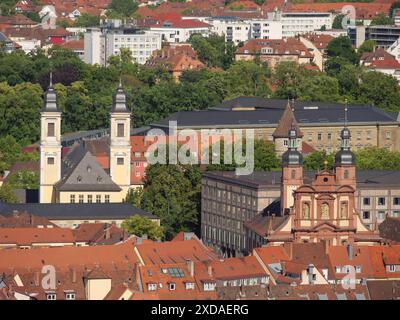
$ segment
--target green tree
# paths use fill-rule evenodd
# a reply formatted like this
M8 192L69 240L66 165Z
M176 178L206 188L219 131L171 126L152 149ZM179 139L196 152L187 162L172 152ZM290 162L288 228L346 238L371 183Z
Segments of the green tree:
M328 44L327 49L326 48L328 57L341 57L347 60L351 63L354 64L358 64L358 58L356 53L352 46L350 39L346 36L341 36L331 40Z
M75 26L80 27L92 27L99 26L100 24L100 17L98 16L92 15L87 13L83 13L82 15L77 18L75 22Z
M389 17L384 13L378 13L371 22L370 25L393 25L395 20Z
M333 169L334 165L334 155L330 154L329 155L324 151L316 151L304 157L303 166L304 170L321 170L325 168L325 162L327 163L326 168L330 170Z
M133 206L137 208L141 208L141 201L143 193L143 189L141 188L136 188L134 189L130 189L127 196L125 200L125 202L132 204Z
M126 16L130 16L132 14L137 10L138 6L137 2L132 0L112 0L112 1L108 8L110 12L114 12L120 15Z
M363 170L371 170L375 169L382 170L400 170L400 151L391 151L387 149L383 148L373 147L367 147L359 150L355 152L356 158L356 164L358 169Z
M364 53L370 52L373 52L376 44L377 43L373 40L367 40L362 43L362 45L358 48L357 52L360 58Z
M392 18L394 18L395 14L400 8L400 1L394 1L396 2L392 2L389 12L389 16Z
M126 230L129 233L141 237L146 234L148 238L152 240L161 240L164 235L163 228L153 221L147 218L138 215L134 215L125 220L122 224L122 228Z
M15 172L14 172L7 177L7 185L11 187L13 189L39 189L39 173L37 172L32 171L28 170L20 170Z
M4 185L0 187L0 202L9 203L18 203L18 199L15 194L12 188L6 185Z
M199 203L201 183L200 185L201 175L198 166L166 165L156 164L148 167L146 174L146 180L141 203L144 210L151 212L158 216L161 220L161 225L164 227L166 238L170 239L177 233L181 231L189 231L198 227L199 223Z
M396 112L400 111L399 100L400 102L400 91L398 81L394 77L386 75L382 73L373 71L367 71L361 74L359 89L359 94L357 98L361 103L372 104L381 108L387 111L392 111Z
M344 14L339 14L337 15L336 15L332 24L332 29L343 29L343 27L342 22L345 16Z

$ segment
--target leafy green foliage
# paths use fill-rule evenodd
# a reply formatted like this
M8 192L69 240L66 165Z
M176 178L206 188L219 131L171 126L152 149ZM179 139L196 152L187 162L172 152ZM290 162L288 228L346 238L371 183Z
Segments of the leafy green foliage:
M391 151L385 148L371 147L361 149L355 152L356 158L356 164L358 169L365 170L377 169L386 170L400 170L400 151Z
M363 53L372 52L374 51L374 46L375 48L376 42L373 40L367 40L362 43L362 45L358 48L357 52L360 58L363 54Z
M165 229L165 234L167 239L171 239L175 234L181 231L186 231L193 230L198 227L199 223L201 175L198 166L164 165L157 164L149 166L146 172L146 180L141 201L141 205L144 210L151 212L158 216L161 220L161 224Z
M346 36L341 36L331 40L328 45L326 50L327 52L328 57L339 57L343 58L347 60L351 63L354 64L358 64L358 57L355 51L352 46L350 39Z
M7 178L7 186L11 187L13 189L39 189L39 173L28 170L19 170L19 171L11 173Z
M77 18L74 25L77 27L92 27L99 26L100 22L100 17L86 13L83 13L82 15Z
M330 170L333 169L334 165L334 156L331 154L328 155L325 151L316 151L304 157L303 164L304 171L305 170L321 170L325 168L325 162L327 162L326 168Z
M111 4L109 5L108 10L109 12L107 13L108 17L112 17L116 16L112 14L116 14L117 18L119 16L129 17L131 15L137 10L138 6L137 2L132 0L112 0Z
M9 203L18 203L18 199L15 194L12 188L6 185L4 185L0 187L0 202Z
M161 240L164 235L163 228L153 221L147 218L138 215L134 215L125 220L122 224L122 228L126 230L129 233L141 237L146 234L148 238L152 240Z
M395 20L389 17L384 13L378 13L373 20L372 20L370 25L393 25Z

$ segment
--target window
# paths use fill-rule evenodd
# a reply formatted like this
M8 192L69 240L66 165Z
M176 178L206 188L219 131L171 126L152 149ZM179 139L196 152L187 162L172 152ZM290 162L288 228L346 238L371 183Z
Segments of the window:
M385 218L385 211L378 211L377 215L377 219L380 220L384 220Z
M124 124L122 123L118 123L117 126L117 137L124 137Z
M322 140L322 133L318 133L317 138L318 140Z
M389 140L391 139L391 132L390 131L386 131L385 136L386 134L386 139Z
M56 300L56 294L54 293L47 293L47 300Z
M361 273L361 266L357 266L359 265L355 266L355 272L357 273Z
M105 203L109 203L110 201L110 195L105 195Z
M393 211L393 212L392 216L397 218L400 217L400 211Z
M79 203L84 203L84 197L81 193L79 196Z
M54 165L55 161L54 157L48 157L47 160L47 164L50 165Z
M185 284L186 290L191 290L195 289L195 284L192 282L188 282Z
M291 178L294 179L295 179L296 175L296 171L295 170L291 170Z
M361 140L361 131L357 131L356 134L356 138L357 140Z
M101 195L96 195L96 203L101 203Z
M366 197L364 198L363 199L363 204L366 205L370 205L370 198Z
M337 273L341 273L341 268L338 266L335 267L335 272Z
M151 291L155 291L157 288L157 284L151 283L149 283L148 286L148 290Z
M378 205L383 206L381 205L385 205L385 198L383 197L379 197L378 200Z
M75 196L76 195L72 194L70 196L70 203L75 203Z
M75 300L76 295L74 294L76 293L66 293L65 297L67 301L68 300Z
M176 286L176 284L174 283L169 283L168 286L169 290L171 291L175 290Z
M371 131L369 130L367 131L366 132L366 138L367 140L371 140Z
M348 179L349 177L349 171L346 169L344 172L344 179Z
M93 196L92 195L88 195L87 197L87 201L88 203L92 203L93 201Z
M308 141L312 141L313 134L312 133L308 133L307 135L307 139Z
M396 270L396 266L394 265L388 265L387 268L388 272L395 272Z
M370 218L370 212L368 211L363 211L363 219L365 220L369 220Z
M332 133L328 133L327 135L327 139L330 140L332 139Z
M140 167L140 162L135 162L135 166L138 167Z
M394 197L393 200L393 205L400 205L400 197Z
M124 158L120 157L118 157L117 160L117 165L124 165Z
M48 123L48 127L47 134L48 137L54 137L55 135L55 124L53 123Z

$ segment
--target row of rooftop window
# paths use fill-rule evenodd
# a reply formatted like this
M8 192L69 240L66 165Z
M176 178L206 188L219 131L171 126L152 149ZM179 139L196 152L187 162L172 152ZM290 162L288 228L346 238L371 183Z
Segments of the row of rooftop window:
M77 203L93 203L95 198L95 202L98 203L102 203L103 198L102 195L98 194L97 194L94 199L93 195L90 194L86 196L86 202L85 201L85 196L82 194L77 195L73 194L71 194L70 197L70 203L76 203L76 201L78 201ZM109 203L110 201L110 195L106 195L108 194L104 195L104 203Z

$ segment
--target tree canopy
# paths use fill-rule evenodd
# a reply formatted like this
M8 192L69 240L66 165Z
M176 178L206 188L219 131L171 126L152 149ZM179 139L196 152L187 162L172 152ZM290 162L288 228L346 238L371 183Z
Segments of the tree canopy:
M162 240L164 235L163 228L153 221L147 218L138 215L134 215L125 220L122 224L122 228L131 234L141 237L147 235L148 239L155 240Z

